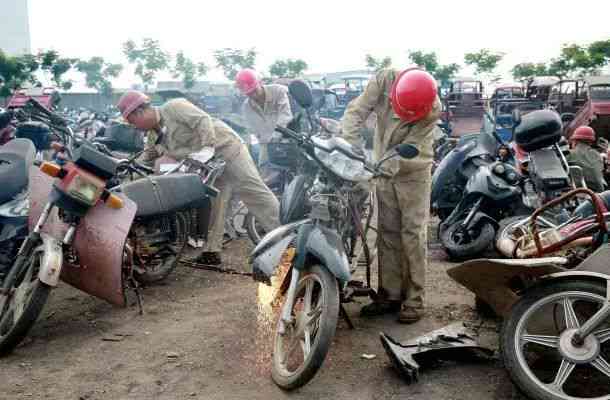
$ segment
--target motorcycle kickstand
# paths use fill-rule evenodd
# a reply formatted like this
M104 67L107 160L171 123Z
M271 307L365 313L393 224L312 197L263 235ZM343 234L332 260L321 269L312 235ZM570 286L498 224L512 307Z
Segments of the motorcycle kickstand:
M133 276L130 276L129 281L130 288L133 289L136 295L137 304L138 308L138 315L142 315L144 314L143 309L143 296L138 283Z

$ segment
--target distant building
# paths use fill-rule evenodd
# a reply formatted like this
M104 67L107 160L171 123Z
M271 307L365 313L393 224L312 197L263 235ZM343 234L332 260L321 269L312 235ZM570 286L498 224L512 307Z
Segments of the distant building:
M31 49L29 25L28 0L2 0L0 16L0 49L4 52L11 55L18 55L29 54Z
M176 90L194 94L210 96L229 96L235 93L234 85L231 83L221 83L205 81L197 81L192 88L185 90L183 83L180 81L159 81L155 90L159 91Z

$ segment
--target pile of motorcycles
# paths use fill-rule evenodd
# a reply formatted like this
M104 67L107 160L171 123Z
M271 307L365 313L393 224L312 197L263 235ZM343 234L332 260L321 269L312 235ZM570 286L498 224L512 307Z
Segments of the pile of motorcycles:
M440 240L450 258L467 261L448 270L449 276L476 294L476 304L481 312L493 313L504 318L499 345L504 364L514 383L532 399L553 399L609 398L610 394L610 349L606 344L610 339L610 248L607 222L610 216L610 192L595 193L587 189L581 168L567 163L566 156L569 152L562 134L562 122L556 111L544 109L521 115L519 111L514 112L511 142L504 141L495 129L459 138L456 147L443 158L433 174L431 206L440 221L438 232ZM477 258L491 253L495 247L497 258Z

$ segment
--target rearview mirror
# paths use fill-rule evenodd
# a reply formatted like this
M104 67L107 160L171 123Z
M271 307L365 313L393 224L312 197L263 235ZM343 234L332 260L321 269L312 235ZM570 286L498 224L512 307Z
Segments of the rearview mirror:
M300 106L306 109L310 108L313 104L313 98L311 90L305 82L301 80L294 80L289 84L288 88L291 95Z
M415 146L411 144L401 144L396 147L396 149L397 153L403 158L407 159L411 159L416 157L419 155L419 151L416 146Z

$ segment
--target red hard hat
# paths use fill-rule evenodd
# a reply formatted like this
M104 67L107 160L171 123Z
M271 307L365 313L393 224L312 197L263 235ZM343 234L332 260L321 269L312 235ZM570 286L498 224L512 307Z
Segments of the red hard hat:
M150 98L143 93L138 91L128 91L121 97L117 105L117 107L120 111L125 120L135 109L144 104L150 103Z
M242 69L236 76L235 83L239 90L245 95L252 93L260 84L257 74L254 70L250 69Z
M591 127L587 126L581 126L577 128L576 128L573 134L571 135L570 140L573 141L582 141L595 142L596 135L594 130Z
M429 114L433 107L437 96L437 87L436 80L428 73L420 69L412 68L401 72L395 80L392 86L391 93L391 101L394 112L403 120L410 123L420 120Z

